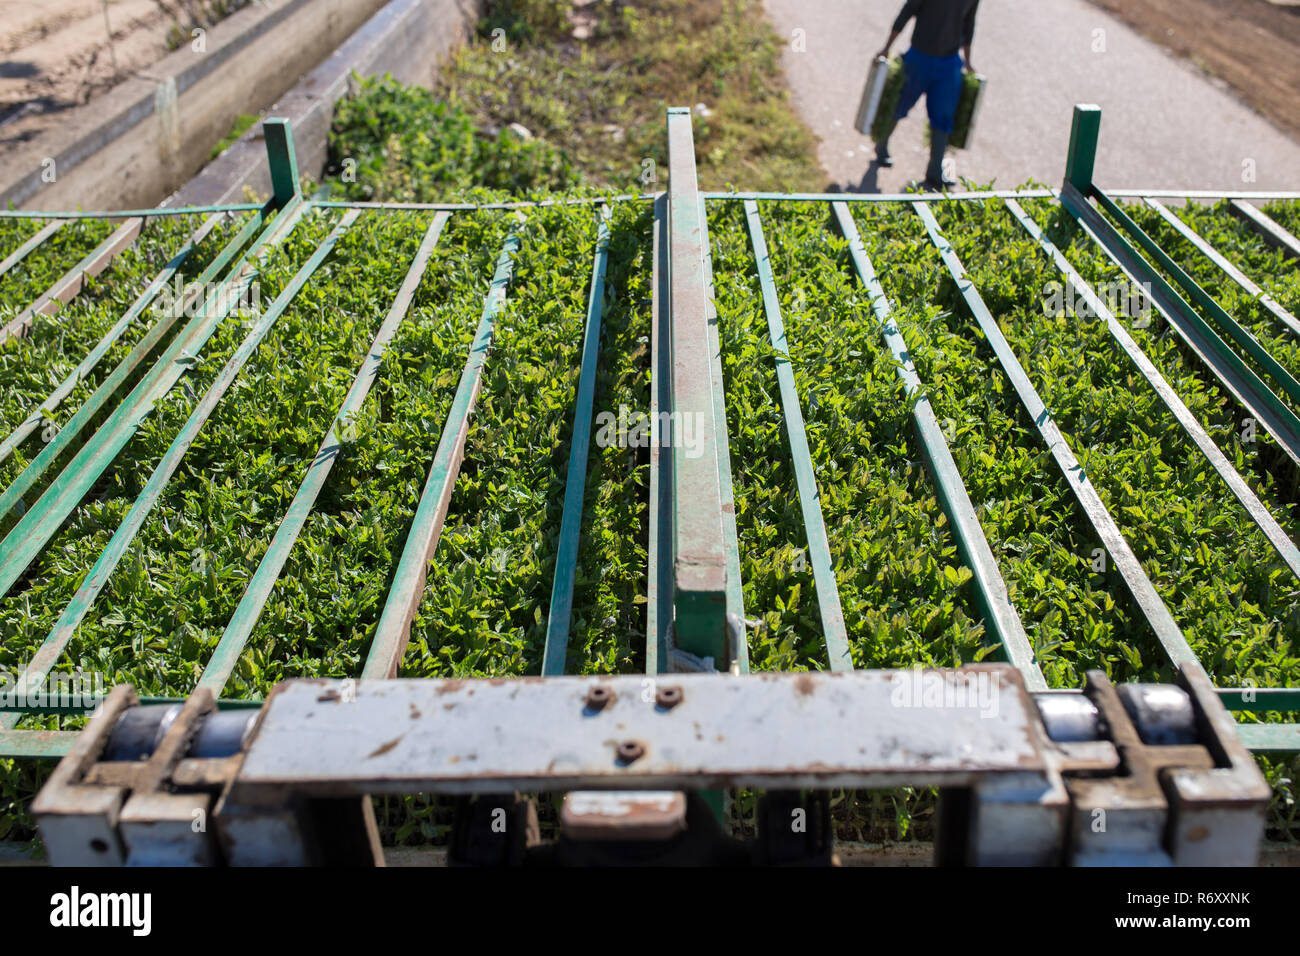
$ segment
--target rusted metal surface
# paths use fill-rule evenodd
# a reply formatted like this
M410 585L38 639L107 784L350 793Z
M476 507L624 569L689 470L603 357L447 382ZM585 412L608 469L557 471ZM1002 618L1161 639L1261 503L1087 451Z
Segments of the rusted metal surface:
M1197 667L1185 667L1178 678L1194 714L1195 744L1192 726L1168 733L1171 713L1183 724L1184 702L1176 687L1143 686L1145 704L1137 705L1131 684L1118 691L1100 671L1088 672L1085 693L1095 705L1121 765L1106 776L1066 774L1072 805L1071 838L1075 862L1083 864L1196 865L1253 865L1257 857L1270 790L1236 734L1235 725L1219 701L1207 676ZM1163 701L1156 713L1147 705Z
M84 779L105 748L113 727L124 711L137 703L138 698L131 687L121 684L110 693L101 711L76 738L67 754L59 763L31 806L50 860L54 865L120 865L125 862L125 850L116 827L126 792L122 787L86 785Z
M956 671L894 671L751 675L683 674L672 679L682 698L669 708L646 692L643 677L359 681L344 694L341 682L305 680L283 683L267 703L236 787L342 795L366 793L560 790L590 788L659 789L730 787L879 787L933 784L962 786L987 773L1045 773L1039 741L1045 739L1019 673L1008 665L980 665ZM591 707L591 688L606 687L609 699L599 709Z
M561 814L561 827L564 838L575 840L664 840L686 830L686 799L684 793L677 791L572 791L565 796Z

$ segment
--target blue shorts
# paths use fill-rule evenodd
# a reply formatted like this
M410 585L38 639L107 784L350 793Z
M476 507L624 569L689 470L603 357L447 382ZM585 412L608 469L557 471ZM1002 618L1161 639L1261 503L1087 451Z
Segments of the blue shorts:
M950 135L953 129L956 110L962 87L962 60L959 54L944 58L933 57L911 48L903 55L905 76L896 114L897 119L905 117L922 95L926 96L927 113L930 124L937 131Z

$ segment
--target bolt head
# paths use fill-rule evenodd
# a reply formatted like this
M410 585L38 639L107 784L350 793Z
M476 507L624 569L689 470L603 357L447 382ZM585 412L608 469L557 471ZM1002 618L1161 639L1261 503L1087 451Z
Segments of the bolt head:
M682 702L684 695L680 686L666 686L658 689L656 696L656 704L661 707L666 708L671 708Z
M643 756L645 752L645 748L640 742L633 740L626 740L619 743L616 749L619 760L624 763L631 763Z
M593 710L601 710L612 701L614 696L612 691L609 687L601 685L594 685L588 689L586 697L586 706Z

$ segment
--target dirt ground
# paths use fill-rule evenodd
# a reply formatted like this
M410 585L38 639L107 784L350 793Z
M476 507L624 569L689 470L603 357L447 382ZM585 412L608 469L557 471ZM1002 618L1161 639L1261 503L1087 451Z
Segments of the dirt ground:
M1153 41L1227 82L1245 102L1296 139L1300 141L1300 0L1104 0L1091 0Z
M177 42L188 42L194 25L210 25L252 0L106 0L0 0L0 156L58 122L61 111L86 103L124 79L146 74L148 67L169 53Z

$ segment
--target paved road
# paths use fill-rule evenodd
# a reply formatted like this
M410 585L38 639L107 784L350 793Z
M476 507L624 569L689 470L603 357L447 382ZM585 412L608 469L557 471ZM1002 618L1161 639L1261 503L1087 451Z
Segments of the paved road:
M1073 104L1087 101L1102 106L1103 120L1096 179L1101 186L1206 189L1300 189L1300 146L1195 67L1180 61L1085 0L983 0L972 52L975 67L989 79L972 148L952 153L958 175L1009 189L1033 179L1056 186L1062 180ZM851 128L870 57L882 46L903 0L764 0L780 36L790 39L783 56L797 109L821 140L820 159L831 184L857 191L898 191L923 175L926 158L923 103L902 122L890 143L897 164L891 169L879 169L871 162L872 142ZM906 50L910 24L894 50ZM1255 182L1243 181L1243 170L1254 168Z

